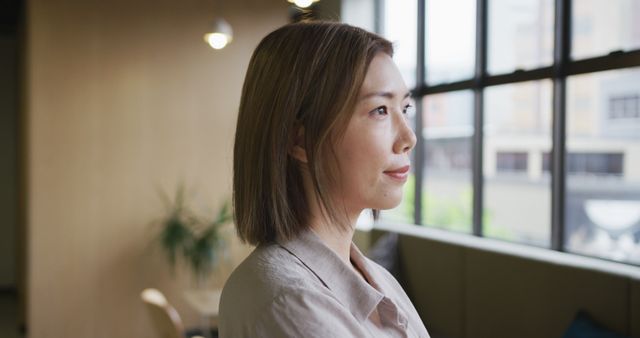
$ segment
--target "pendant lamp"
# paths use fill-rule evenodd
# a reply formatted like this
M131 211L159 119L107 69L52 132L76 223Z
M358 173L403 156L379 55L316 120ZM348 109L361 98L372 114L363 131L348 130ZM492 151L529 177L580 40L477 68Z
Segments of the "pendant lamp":
M233 36L233 32L231 27L227 21L222 18L216 18L213 22L211 32L204 34L204 40L213 48L217 50L224 48L228 44L232 41Z

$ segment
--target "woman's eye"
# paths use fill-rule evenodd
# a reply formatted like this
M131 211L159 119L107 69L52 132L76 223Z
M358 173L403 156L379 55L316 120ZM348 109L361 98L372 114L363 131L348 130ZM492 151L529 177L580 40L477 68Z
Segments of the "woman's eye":
M415 109L413 105L409 104L408 104L404 107L403 112L403 114L407 115L407 117L412 117L415 113Z
M371 112L374 115L380 116L389 114L388 113L387 108L386 106L382 106L378 107Z

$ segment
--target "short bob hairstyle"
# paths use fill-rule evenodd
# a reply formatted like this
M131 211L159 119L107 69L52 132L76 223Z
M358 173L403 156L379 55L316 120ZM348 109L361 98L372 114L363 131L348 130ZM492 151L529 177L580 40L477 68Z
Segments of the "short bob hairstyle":
M294 142L302 143L306 152L308 173L322 210L335 222L338 208L329 198L329 185L335 176L333 146L343 134L350 119L369 65L377 53L393 54L392 44L380 36L349 25L331 22L305 22L286 25L270 33L261 41L252 55L243 86L235 136L233 190L234 215L239 237L245 242L255 245L290 239L309 226L309 208L304 189L301 163L290 155ZM300 127L304 129L303 136L299 136ZM343 229L348 225L338 222Z

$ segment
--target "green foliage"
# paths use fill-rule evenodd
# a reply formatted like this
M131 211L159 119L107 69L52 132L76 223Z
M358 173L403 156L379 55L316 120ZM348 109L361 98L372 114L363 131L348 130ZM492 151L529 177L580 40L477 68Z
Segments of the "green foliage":
M514 241L518 240L517 234L512 231L511 229L489 222L488 218L485 218L483 225L483 233L485 237L495 238L510 241Z
M193 240L193 234L189 228L184 222L177 217L173 216L167 220L161 234L161 242L162 246L166 252L170 263L172 267L175 266L179 250L182 254L186 254L184 244Z
M456 199L448 199L440 198L431 194L424 194L423 201L424 218L423 222L428 225L439 227L450 230L464 232L469 232L471 228L472 216L472 195L471 188L462 192Z
M422 223L426 225L454 231L471 233L472 213L472 207L473 193L471 188L466 189L454 198L447 198L429 193L428 187L423 188L422 207L423 216ZM385 212L385 218L389 220L398 221L410 224L414 222L413 218L415 205L415 178L413 174L408 177L403 193L403 199L400 205L396 208ZM508 239L514 238L514 234L506 228L497 226L491 222L492 218L492 214L491 210L483 209L483 218L484 236L489 237Z
M172 203L163 193L162 197L168 209L167 216L160 223L161 227L160 236L160 244L167 257L173 272L179 261L183 262L191 269L198 282L207 278L213 270L218 260L219 250L224 244L219 235L219 227L231 220L231 215L228 201L222 204L214 220L206 220L196 215L186 207L184 195L184 188L180 186Z

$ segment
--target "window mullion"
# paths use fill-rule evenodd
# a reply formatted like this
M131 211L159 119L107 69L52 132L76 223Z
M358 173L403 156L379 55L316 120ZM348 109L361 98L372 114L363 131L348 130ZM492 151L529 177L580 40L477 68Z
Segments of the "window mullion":
M418 0L417 7L418 16L417 21L417 38L416 89L414 93L416 109L415 125L415 129L417 140L414 152L414 163L415 167L414 172L415 178L414 201L414 220L415 224L422 224L422 214L425 210L422 210L422 193L424 166L424 155L423 114L422 94L424 86L425 76L425 31L426 27L425 20L425 4L426 0Z
M374 10L374 29L376 33L382 35L384 31L385 27L384 26L384 0L374 0L373 8Z
M487 52L487 0L477 0L476 27L476 53L475 64L474 87L474 135L472 147L473 159L473 229L472 233L477 236L482 236L483 196L483 139L484 141L483 128L484 121L483 114L483 89L485 85L487 73L487 64L486 60Z
M554 71L553 88L553 120L552 179L552 194L551 246L552 250L564 251L564 236L566 175L565 166L566 144L566 79L569 60L571 41L570 31L571 25L571 0L556 0L555 7Z

